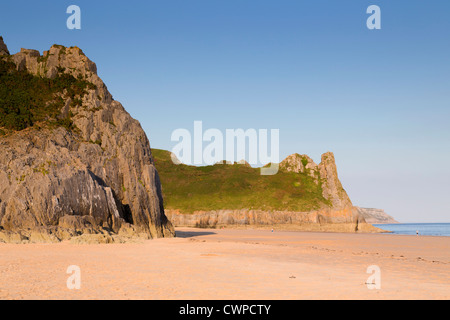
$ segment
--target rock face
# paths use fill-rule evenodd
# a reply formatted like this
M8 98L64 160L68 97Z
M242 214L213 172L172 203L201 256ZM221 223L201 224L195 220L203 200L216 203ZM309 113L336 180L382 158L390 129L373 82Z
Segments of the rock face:
M32 74L52 78L61 71L86 80L95 85L95 89L89 89L83 97L81 104L73 104L69 98L61 111L62 117L70 113L76 130L69 130L65 128L33 127L0 137L0 229L4 242L11 238L31 241L32 233L42 234L42 241L59 241L83 234L98 234L103 238L118 234L143 235L149 238L174 237L174 229L164 212L160 180L154 164L148 139L140 124L129 115L120 103L114 100L102 80L98 77L96 65L77 47L67 48L55 45L41 56L38 51L25 49L7 58L14 62L18 70L25 70ZM10 53L0 40L0 52Z
M7 47L3 40L3 39L0 35L0 56L3 55L9 55L9 52Z
M186 227L214 228L226 226L241 226L271 227L307 231L357 232L381 232L383 231L367 223L354 206L339 210L327 209L309 212L277 211L247 210L222 210L203 212L196 212L193 214L184 214L177 210L167 210L167 215L174 225Z
M381 209L365 208L356 207L356 208L361 216L365 219L367 223L374 224L393 224L400 223L397 221L391 216L385 213L385 211Z
M293 154L280 163L280 169L290 172L301 173L305 173L314 178L316 183L321 185L323 192L323 197L329 201L332 208L338 210L348 208L353 206L351 201L348 195L344 189L338 177L334 154L330 152L324 153L321 158L321 162L318 166L311 158L306 155Z
M183 214L176 210L167 210L167 214L175 225L180 226L192 226L196 224L201 224L202 221L208 221L212 226L219 225L265 225L288 224L325 224L354 223L359 222L364 223L364 220L358 220L359 216L357 211L353 208L349 207L341 210L337 210L327 209L309 212L279 211L247 210L222 210L203 212L196 212L193 214Z

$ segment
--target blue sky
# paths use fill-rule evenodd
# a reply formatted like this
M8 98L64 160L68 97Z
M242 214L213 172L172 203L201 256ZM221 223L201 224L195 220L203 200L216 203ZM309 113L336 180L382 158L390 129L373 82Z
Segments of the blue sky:
M323 152L330 151L335 153L341 180L355 205L382 208L402 222L450 222L450 130L448 123L450 112L450 2L441 0L417 1L343 0L339 1L309 0L257 0L178 0L109 2L105 1L44 1L3 1L0 5L0 33L13 54L23 47L45 51L54 43L82 48L86 55L97 64L99 73L113 95L143 126L154 148L170 149L175 145L170 140L171 132L178 128L192 129L194 120L202 120L205 128L233 128L280 129L281 158L293 153L308 154L318 163ZM82 14L82 30L66 29L66 8L73 3L81 7ZM382 30L368 30L366 8L373 4L380 6L382 13Z

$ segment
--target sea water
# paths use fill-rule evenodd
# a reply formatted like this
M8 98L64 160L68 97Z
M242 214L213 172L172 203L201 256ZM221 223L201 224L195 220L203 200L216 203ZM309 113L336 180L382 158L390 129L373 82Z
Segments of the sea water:
M416 235L417 230L419 233L419 235L432 236L450 236L450 223L410 223L406 224L374 224L374 226L387 231L390 231L395 234L412 235Z

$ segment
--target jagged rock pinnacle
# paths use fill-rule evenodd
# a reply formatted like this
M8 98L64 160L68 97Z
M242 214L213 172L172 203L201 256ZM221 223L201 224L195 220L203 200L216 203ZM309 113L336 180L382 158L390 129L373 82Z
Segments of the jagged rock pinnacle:
M317 184L320 182L323 190L323 197L329 201L334 209L342 209L352 207L352 203L348 195L342 186L341 182L339 180L334 155L332 152L328 152L322 155L321 162L318 166L311 158L305 155L294 154L288 157L280 163L280 169L288 172L303 173L307 174L314 179Z
M3 40L3 38L4 37L0 36L0 55L8 55L10 54L6 45Z

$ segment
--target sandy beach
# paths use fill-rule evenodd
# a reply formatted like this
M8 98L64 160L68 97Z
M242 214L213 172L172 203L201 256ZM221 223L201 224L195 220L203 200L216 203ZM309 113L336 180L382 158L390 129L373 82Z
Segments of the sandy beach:
M10 244L0 244L0 299L240 299L268 300L276 299L450 299L450 237L423 237L382 234L352 234L293 232L283 231L218 229L210 230L182 228L177 230L177 239L161 239L139 243L103 245L77 245L68 243L16 245ZM70 265L79 266L81 271L81 290L69 290L66 284L69 276L66 272ZM381 271L381 289L369 290L366 283L369 277L367 267L377 265Z

